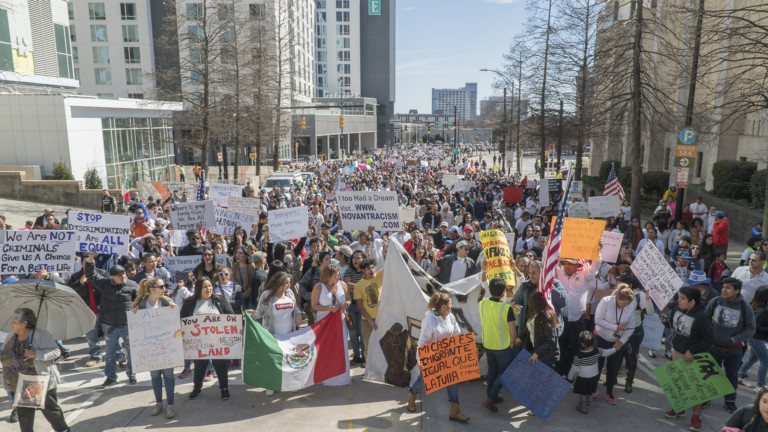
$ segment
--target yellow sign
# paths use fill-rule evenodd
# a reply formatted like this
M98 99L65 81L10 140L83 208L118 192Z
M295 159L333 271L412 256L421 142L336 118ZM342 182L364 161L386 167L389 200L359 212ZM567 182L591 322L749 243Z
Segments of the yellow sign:
M256 158L256 154L254 153L250 153L249 156L250 159L254 159Z
M480 233L480 237L483 248L485 259L484 266L487 272L487 279L490 280L496 277L500 277L505 280L507 286L515 286L515 274L513 270L512 256L505 234L499 230L487 230Z
M600 249L599 245L606 223L604 220L574 218L566 217L564 220L560 253L560 258L599 260L599 253Z

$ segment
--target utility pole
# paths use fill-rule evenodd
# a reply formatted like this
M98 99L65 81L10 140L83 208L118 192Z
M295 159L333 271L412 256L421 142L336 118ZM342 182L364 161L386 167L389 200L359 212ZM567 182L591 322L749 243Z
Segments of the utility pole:
M552 0L549 0L548 5L548 12L546 28L546 36L544 52L543 76L541 92L540 123L540 154L541 165L540 176L541 180L545 178L545 163L544 163L546 147L546 136L545 115L545 111L547 75L550 34L551 28L550 24L551 22Z
M522 155L521 140L521 93L522 71L522 66L518 72L518 96L517 111L516 134L517 171L518 173L522 173L521 164Z
M457 161L458 161L459 155L458 148L459 150L458 135L458 128L459 126L457 114L457 106L454 106L454 149L456 156Z
M510 128L506 127L503 135L503 139L501 149L502 165L502 172L505 172L505 159L507 144L507 140L509 133L508 134ZM503 106L504 104L503 113L503 122L504 126L508 126L507 119L507 87L504 87L503 92Z
M562 146L563 124L563 101L561 98L560 103L558 128L557 150L556 148L557 156L557 168L559 173L560 168L562 165Z

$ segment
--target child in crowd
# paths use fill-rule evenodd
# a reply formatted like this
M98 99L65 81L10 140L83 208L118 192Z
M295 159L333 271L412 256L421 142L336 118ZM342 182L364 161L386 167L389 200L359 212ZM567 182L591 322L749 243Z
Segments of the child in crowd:
M713 262L708 271L708 276L713 282L721 279L722 275L725 270L730 270L725 262L726 254L724 253L720 253L716 255L716 261Z
M600 375L598 368L598 361L599 357L608 357L616 352L616 348L604 349L596 348L594 335L586 330L579 333L579 339L582 350L575 355L572 365L568 374L568 380L573 382L575 378L574 393L579 394L580 398L577 410L584 414L588 413L589 404L593 399L596 392Z

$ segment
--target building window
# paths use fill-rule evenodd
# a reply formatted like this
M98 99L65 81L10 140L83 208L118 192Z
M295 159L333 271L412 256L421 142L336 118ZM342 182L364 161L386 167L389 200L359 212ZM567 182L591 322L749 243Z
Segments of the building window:
M337 11L336 14L336 21L339 22L349 22L350 20L350 12L343 11Z
M327 35L327 27L324 25L317 25L316 28L316 35Z
M336 29L337 36L338 35L349 35L350 33L350 25L346 24L337 24Z
M75 25L74 24L70 24L69 29L70 27L70 39L73 43L77 42L76 31Z
M317 38L317 48L322 49L328 48L327 47L327 39L325 38Z
M121 20L136 20L136 3L120 3L121 13Z
M105 46L97 46L92 48L93 56L93 60L94 64L110 64L109 48Z
M266 14L266 5L254 3L249 5L250 17L253 19L261 19L265 18Z
M350 7L350 1L348 0L336 0L336 8L339 9L349 9Z
M133 99L144 99L144 94L142 93L128 93L128 98Z
M112 85L111 68L94 68L95 77L95 81L97 85Z
M58 77L71 79L74 77L71 44L69 31L69 27L64 25L54 24L55 42L58 66Z
M326 87L327 85L327 77L323 76L319 76L321 77L317 77L317 83L318 87Z
M137 68L126 69L126 85L142 85L142 70Z
M0 70L7 71L14 71L13 56L7 10L3 9L0 9Z
M108 42L107 25L90 25L91 35L91 42Z
M327 51L317 51L317 56L316 60L319 62L322 62L327 61Z
M219 4L217 12L218 18L221 21L230 21L234 15L234 4Z
M337 54L337 60L340 61L350 61L350 51L338 51Z
M338 64L337 67L337 72L340 74L347 74L347 75L351 73L351 65L349 64Z
M317 12L317 23L324 23L327 21L326 16L326 12Z
M73 3L69 2L67 3L68 11L68 16L70 20L74 20L74 10Z
M141 63L140 47L124 47L124 58L126 64L136 64Z
M74 75L76 80L80 81L80 70L79 68L75 68L74 71Z
M102 98L114 98L114 94L112 93L97 93L97 97Z
M204 34L203 30L200 26L196 25L189 25L188 28L189 38L191 42L199 42L203 40Z
M78 47L72 47L72 55L74 65L79 63L79 54Z
M337 38L336 41L336 48L350 48L350 38Z
M342 88L343 87L350 87L351 85L351 79L349 76L339 77L339 82Z
M105 9L104 3L89 3L89 14L90 20L106 20Z
M191 20L197 20L201 19L204 15L204 8L202 3L188 3L186 6L187 18Z
M138 27L137 25L123 25L122 28L123 38L123 42L139 42Z
M327 65L325 64L317 64L317 71L318 75L322 75L327 73Z

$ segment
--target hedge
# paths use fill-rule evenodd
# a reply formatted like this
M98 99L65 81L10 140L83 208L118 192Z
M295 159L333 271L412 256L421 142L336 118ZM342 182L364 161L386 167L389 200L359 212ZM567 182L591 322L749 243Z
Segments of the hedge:
M616 165L616 169L619 170L621 169L621 165L620 161L613 161L609 160L601 163L599 171L599 177L604 183L607 179L611 168L612 163ZM622 182L622 186L624 186L624 182L620 180Z
M665 171L650 171L642 173L641 181L641 185L644 195L650 197L661 198L664 194L668 187L670 178L669 172Z
M624 190L627 191L631 189L632 167L622 167L618 169L618 178Z
M756 171L757 167L756 163L741 161L723 160L715 163L712 170L713 178L713 188L712 193L717 196L724 198L737 199L750 199L750 186L752 178Z
M768 170L761 170L756 172L752 175L751 180L750 191L752 204L759 208L764 208L765 202L765 193L766 183L768 180Z

